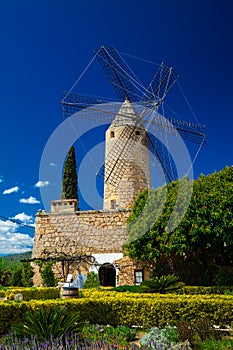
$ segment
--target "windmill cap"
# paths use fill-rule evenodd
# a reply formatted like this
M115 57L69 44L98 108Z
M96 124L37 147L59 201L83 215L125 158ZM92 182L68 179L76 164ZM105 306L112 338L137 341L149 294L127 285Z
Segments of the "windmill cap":
M126 98L124 102L122 104L111 125L113 126L126 125L130 125L134 126L138 124L138 121L139 117L134 107L127 98Z

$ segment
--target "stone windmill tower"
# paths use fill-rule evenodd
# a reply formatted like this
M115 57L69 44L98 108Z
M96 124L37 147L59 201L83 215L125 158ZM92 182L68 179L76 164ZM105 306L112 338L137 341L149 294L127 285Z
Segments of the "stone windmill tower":
M105 158L104 191L104 210L117 209L125 209L130 207L139 193L143 190L151 186L150 171L150 156L148 138L143 125L138 124L138 116L132 104L126 99L121 106L118 112L110 126L107 130L105 136L106 143Z
M104 210L127 208L131 206L134 200L141 191L151 186L150 173L150 154L152 160L156 159L162 171L166 184L178 178L177 168L167 146L159 139L157 131L169 135L180 135L182 139L203 145L205 140L204 127L203 125L165 117L159 113L160 108L163 112L164 100L178 78L177 73L163 62L160 64L147 88L143 86L114 46L103 46L95 50L95 54L109 81L116 93L120 102L111 103L89 96L85 96L71 92L65 92L62 102L64 115L68 117L78 111L85 110L89 119L101 120L111 123L106 133L106 143L105 162L97 174L104 179Z

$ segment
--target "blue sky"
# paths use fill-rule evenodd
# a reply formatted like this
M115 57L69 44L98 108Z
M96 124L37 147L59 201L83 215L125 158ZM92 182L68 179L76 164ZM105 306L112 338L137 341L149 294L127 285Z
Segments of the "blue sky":
M42 153L51 134L64 120L60 105L62 90L69 90L93 56L93 49L113 43L120 52L158 63L163 61L172 66L180 75L179 82L199 122L206 125L207 143L200 153L194 166L194 176L198 177L200 173L208 174L232 164L232 150L233 110L232 106L233 56L233 2L229 0L158 0L133 1L113 0L58 1L45 0L37 1L12 1L2 2L0 14L1 52L0 58L1 120L0 138L1 148L0 189L0 216L14 219L25 224L33 225L36 211L44 206L40 196L40 186L49 186L46 178L39 179L39 170ZM31 248L33 230L2 219L0 223L0 254L23 251ZM86 94L114 98L114 93L96 61L77 86L75 91ZM146 85L153 75L155 66L123 56ZM191 112L182 104L181 99L173 97L171 92L172 107L182 119L194 121ZM83 156L82 151L75 148L79 159ZM90 143L98 140L93 137ZM84 201L80 207L85 209Z

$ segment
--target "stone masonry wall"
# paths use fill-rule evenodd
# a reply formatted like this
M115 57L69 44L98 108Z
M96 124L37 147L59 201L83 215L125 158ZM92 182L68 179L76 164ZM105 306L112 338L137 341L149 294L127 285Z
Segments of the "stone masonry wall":
M39 258L44 256L45 253L48 256L54 256L54 252L58 254L64 253L70 256L76 256L82 254L109 253L118 253L122 252L122 245L126 242L127 238L125 232L127 219L130 214L130 210L123 210L101 211L92 210L90 211L78 211L64 213L56 212L49 214L45 212L39 212L36 216L36 224L34 245L32 258ZM39 285L41 281L37 268L34 278L34 284Z

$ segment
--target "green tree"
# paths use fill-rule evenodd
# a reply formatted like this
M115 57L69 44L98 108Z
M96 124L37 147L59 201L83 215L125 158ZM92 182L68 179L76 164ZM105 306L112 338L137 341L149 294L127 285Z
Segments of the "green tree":
M11 265L9 261L5 258L4 257L0 257L0 285L7 286L9 285L9 282L11 278L12 274L12 269L10 265Z
M56 280L54 273L52 269L52 267L54 264L54 262L52 261L48 261L41 269L41 271L40 271L43 282L43 286L48 287L52 287L56 286L57 282L57 278Z
M100 284L98 276L95 272L92 271L87 274L87 278L84 284L83 288L99 288L100 286Z
M32 279L34 274L33 269L30 263L28 262L24 262L22 265L22 285L25 287L29 287L33 286L33 281Z
M76 163L75 150L73 146L71 146L69 150L65 161L64 168L63 176L62 189L62 196L66 199L77 199L78 201L78 191L77 182Z
M225 266L232 266L233 262L233 167L227 167L221 171L207 176L202 175L192 182L187 181L183 183L181 196L177 197L180 181L173 182L168 185L165 192L163 187L150 191L144 191L137 199L132 209L132 214L128 221L127 232L130 241L125 245L126 253L132 258L142 261L154 266L157 274L175 273L185 282L191 284L213 284L213 277ZM172 213L172 220L174 224L188 199L185 194L189 189L193 185L193 194L190 204L182 221L174 230L168 230L169 220Z

